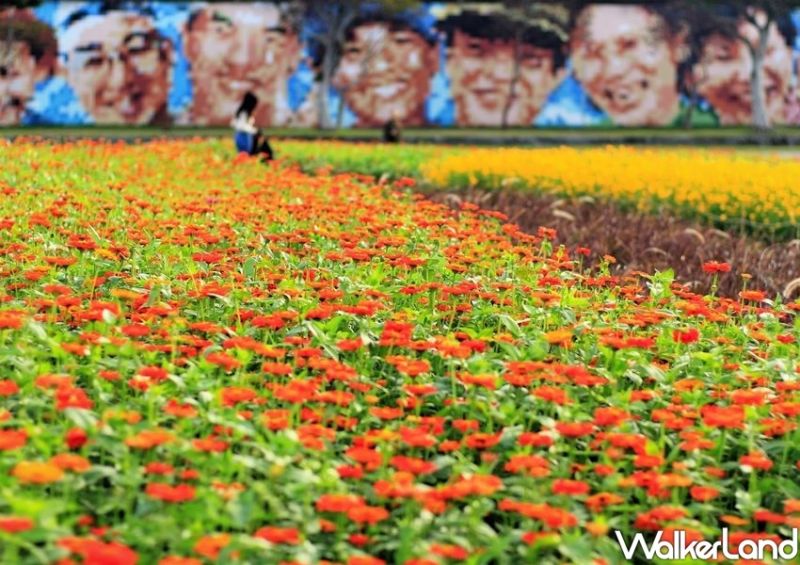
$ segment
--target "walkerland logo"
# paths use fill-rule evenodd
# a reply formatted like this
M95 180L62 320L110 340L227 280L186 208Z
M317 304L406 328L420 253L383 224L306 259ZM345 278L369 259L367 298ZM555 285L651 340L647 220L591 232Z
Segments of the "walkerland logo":
M649 544L642 533L635 534L629 545L619 530L614 532L625 559L632 560L637 551L647 559L678 560L688 559L715 560L721 559L736 560L742 559L753 560L786 560L795 559L799 554L798 529L793 529L791 538L779 543L771 539L745 540L732 547L730 543L727 528L723 528L721 539L714 542L708 541L692 541L687 543L685 531L674 531L672 539L663 539L663 532L659 530Z

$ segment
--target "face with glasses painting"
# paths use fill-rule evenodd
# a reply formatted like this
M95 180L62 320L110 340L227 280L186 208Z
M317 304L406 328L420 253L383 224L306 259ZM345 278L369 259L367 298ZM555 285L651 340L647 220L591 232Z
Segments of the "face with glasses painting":
M131 12L114 11L100 15L89 15L75 20L59 38L62 60L67 79L78 96L85 110L91 114L96 123L116 123L137 124L158 123L167 120L167 101L170 84L171 44L159 35L149 17Z
M282 8L275 4L219 4L200 6L191 14L186 24L184 37L186 52L190 62L194 94L190 123L206 125L224 125L229 122L246 92L253 92L260 100L255 112L256 123L261 126L285 124L291 113L287 98L287 82L300 60L300 44L296 30L290 25Z

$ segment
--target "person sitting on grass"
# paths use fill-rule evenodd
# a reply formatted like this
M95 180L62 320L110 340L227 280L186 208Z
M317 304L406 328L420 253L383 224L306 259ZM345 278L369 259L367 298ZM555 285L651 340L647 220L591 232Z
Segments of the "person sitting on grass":
M384 124L383 131L383 141L386 143L398 143L401 139L401 133L399 121L399 112L395 110L389 120Z
M258 102L257 97L251 92L247 92L242 101L231 124L235 131L234 140L237 151L245 153L249 155L260 155L261 159L265 162L273 159L273 152L266 138L256 125L255 120L254 112Z

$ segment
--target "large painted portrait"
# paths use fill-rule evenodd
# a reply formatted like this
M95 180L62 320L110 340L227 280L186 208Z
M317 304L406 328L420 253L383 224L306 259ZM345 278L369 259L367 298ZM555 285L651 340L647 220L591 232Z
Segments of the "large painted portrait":
M316 16L300 2L64 2L47 0L31 9L0 9L0 125L95 124L228 126L247 91L257 97L256 123L263 127L332 125L375 128L393 119L405 127L668 127L744 125L753 122L753 57L745 41L756 42L759 33L749 18L737 17L732 5L717 2L710 17L698 17L690 2L668 2L604 4L543 2L524 3L512 9L488 2L423 2L412 9L390 10L364 2L338 20ZM798 12L786 14L770 24L762 66L764 111L771 124L800 124L798 93ZM339 39L334 45L319 40L327 34ZM751 16L765 17L754 2Z

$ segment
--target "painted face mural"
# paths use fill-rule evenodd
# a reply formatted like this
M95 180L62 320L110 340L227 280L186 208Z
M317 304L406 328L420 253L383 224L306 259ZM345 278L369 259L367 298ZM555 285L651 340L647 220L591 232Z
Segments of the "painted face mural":
M287 80L299 62L300 44L296 31L286 20L285 8L274 4L241 5L220 4L200 7L192 12L186 24L185 37L186 52L190 62L194 94L191 123L215 125L227 124L247 91L253 92L260 100L255 116L259 125L281 125L287 121L289 112L286 98Z
M752 80L753 61L749 50L740 37L754 44L758 41L758 31L752 23L743 20L738 23L736 31L738 37L718 32L709 33L700 40L697 62L692 67L691 76L699 94L711 104L723 125L749 124L752 120ZM774 21L768 31L766 54L762 66L766 113L771 123L782 124L790 121L789 114L793 100L794 93L791 85L793 74L791 39L785 36Z
M436 47L418 33L402 24L388 20L359 20L348 30L342 56L333 78L333 86L341 92L345 102L356 115L360 126L379 126L394 117L406 125L422 125L425 121L425 101L430 92L431 77L436 72L438 63Z
M67 79L85 109L97 123L109 123L144 124L167 121L167 98L170 85L171 44L157 32L152 18L135 12L113 10L102 14L77 14L59 36L59 46Z
M21 123L26 107L34 96L36 85L47 78L52 74L56 55L56 39L50 27L37 21L30 11L9 9L0 12L0 126Z
M511 125L523 126L531 124L551 92L564 76L564 45L567 33L551 18L515 21L498 10L485 14L475 10L466 9L460 13L448 17L442 22L447 48L447 75L450 80L457 122L462 125L486 126Z
M0 8L0 124L99 124L228 126L247 91L259 99L254 115L257 126L315 127L324 123L340 123L345 127L381 127L392 118L402 126L529 127L728 125L752 123L752 57L744 41L757 41L757 27L737 15L741 6L720 1L695 14L692 3L672 1L633 4L532 2L515 11L493 2L423 2L412 10L389 11L363 2L333 30L324 8L318 13L296 0L248 3L169 1L132 2L44 0L31 9ZM786 13L770 26L762 68L765 112L771 124L800 124L797 78L800 47L792 14ZM763 17L754 1L753 14Z
M579 16L573 34L571 54L575 75L596 105L606 113L614 123L627 126L640 125L664 125L670 123L679 112L678 64L688 54L684 35L671 30L661 16L645 7L622 5L596 5L584 9Z

